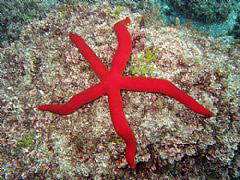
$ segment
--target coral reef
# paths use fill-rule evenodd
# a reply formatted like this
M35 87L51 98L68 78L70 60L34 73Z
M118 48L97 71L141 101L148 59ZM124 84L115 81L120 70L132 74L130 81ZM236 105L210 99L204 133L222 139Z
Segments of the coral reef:
M232 31L231 31L227 34L234 37L234 38L239 40L240 38L240 12L238 12L238 15L236 19L236 23L233 28ZM240 8L240 4L239 2L239 6Z
M177 12L186 17L204 23L217 23L225 21L228 17L231 12L232 12L233 8L236 3L236 0L220 0L222 1L216 0L165 0L168 2L174 7Z
M60 7L65 4L68 4L75 0L70 0L66 2L56 1L51 1L43 0L45 1L31 0L0 0L0 25L1 23L0 30L0 44L1 46L2 41L8 41L9 43L14 41L18 39L19 38L19 34L21 31L24 25L35 19L41 19L45 17L46 13L53 11L55 8Z
M99 179L103 178L110 179L116 178L137 179L181 178L186 179L209 178L216 179L239 178L240 105L240 65L239 44L222 43L222 39L208 36L183 26L169 26L150 17L145 18L145 25L140 28L141 14L137 12L132 12L126 7L115 17L108 16L107 11L112 6L105 2L88 4L81 2L77 5L67 7L64 12L58 11L49 13L45 19L32 21L23 27L18 40L9 45L4 41L0 50L0 125L0 142L0 162L1 170L0 175L2 179L69 179L80 178ZM74 113L67 116L60 116L37 111L36 107L43 103L63 103L68 100L76 93L84 90L99 81L85 60L72 45L68 37L68 32L74 32L81 35L102 60L110 67L113 54L117 47L117 40L112 28L115 23L128 15L132 20L129 30L135 42L132 57L126 67L125 75L138 75L168 79L214 113L213 117L207 118L197 115L170 98L161 94L123 91L122 95L126 117L136 136L137 143L136 164L136 170L132 171L127 165L124 154L125 144L113 130L108 109L107 98L103 97L91 103L84 106ZM131 71L144 65L145 71L141 72Z
M213 36L217 37L225 35L226 36L234 30L234 28L238 23L236 19L240 11L240 2L235 0L228 1L206 0L196 0L192 1L192 0L188 1L182 0L153 0L153 9L159 9L157 15L158 19L168 23L175 24L177 20L180 25L186 25L190 23L192 27L202 32L209 33Z

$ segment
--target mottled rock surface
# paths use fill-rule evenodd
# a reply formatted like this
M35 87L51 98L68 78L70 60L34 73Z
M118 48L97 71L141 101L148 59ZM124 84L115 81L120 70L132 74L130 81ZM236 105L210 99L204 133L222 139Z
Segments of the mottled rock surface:
M200 177L216 179L238 178L240 159L239 152L240 112L239 108L240 76L240 47L238 43L232 44L222 43L221 39L215 39L202 34L185 26L168 26L155 20L153 16L144 16L139 13L133 13L127 8L117 7L113 9L108 3L94 4L89 5L81 3L74 6L70 5L49 14L46 19L32 22L25 26L20 34L20 39L9 45L5 42L0 50L0 133L0 164L1 168L0 177L7 179L47 179L71 179L75 178L104 179L122 178L127 179L145 178L154 179L165 178L196 179ZM209 118L196 114L173 99L158 93L144 93L128 91L121 91L126 117L135 134L137 141L136 170L131 170L125 159L125 142L118 137L112 126L107 99L105 96L80 108L71 115L61 116L46 112L38 111L36 106L47 103L63 103L68 101L73 95L86 89L99 81L87 62L79 53L76 47L71 44L68 33L73 32L80 34L107 66L111 66L112 58L117 46L117 40L112 25L128 16L132 19L132 23L128 28L134 40L134 46L132 56L125 70L125 74L131 76L143 76L168 79L214 113L213 117ZM145 24L140 29L140 23L144 17Z
M235 0L165 0L168 2L174 7L175 11L188 18L204 23L218 23L227 20L228 16L232 11L237 1Z

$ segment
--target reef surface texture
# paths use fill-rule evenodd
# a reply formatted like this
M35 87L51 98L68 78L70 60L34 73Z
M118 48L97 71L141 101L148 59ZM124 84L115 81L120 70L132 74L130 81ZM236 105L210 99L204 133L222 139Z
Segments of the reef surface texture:
M0 163L1 169L0 176L5 179L34 178L93 178L97 179L106 178L147 178L151 179L166 178L239 178L240 158L239 152L240 112L239 108L240 74L240 59L239 55L240 47L237 43L222 43L222 38L213 38L185 26L169 26L149 15L139 12L132 12L126 7L112 7L106 1L99 4L88 4L82 3L71 5L48 14L46 19L32 22L25 26L20 34L20 39L10 44L3 42L0 51L0 125L1 130ZM123 75L168 79L191 96L201 104L212 111L214 115L209 118L194 113L183 105L168 97L158 93L150 93L126 91L121 92L123 99L124 111L129 124L133 130L137 141L136 164L136 170L130 170L125 158L125 143L115 132L110 118L107 97L103 96L90 104L85 105L70 115L64 116L38 111L36 107L42 103L61 104L67 102L73 95L99 82L99 80L86 61L71 43L68 37L69 32L80 34L97 55L109 68L118 43L112 27L115 23L129 16L132 21L128 28L133 40L133 50ZM144 17L144 27L142 22Z

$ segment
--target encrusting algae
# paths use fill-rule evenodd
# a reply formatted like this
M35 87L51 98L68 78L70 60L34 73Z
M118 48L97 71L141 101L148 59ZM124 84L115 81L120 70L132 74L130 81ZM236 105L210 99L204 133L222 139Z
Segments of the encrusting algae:
M1 155L0 164L2 168L0 175L7 179L42 177L43 178L71 178L75 177L88 178L109 178L113 177L138 178L150 177L154 179L166 177L171 178L187 178L210 177L214 178L239 177L238 171L240 158L238 151L240 123L239 111L240 67L239 46L231 44L222 45L219 40L199 34L185 26L168 26L153 19L149 21L150 17L146 18L144 26L140 28L139 25L142 15L138 12L133 13L126 6L118 14L118 18L108 16L105 10L112 7L105 2L100 4L88 4L80 3L71 8L69 13L56 12L48 14L46 19L33 22L24 27L19 40L14 42L10 46L4 43L0 51L1 102ZM75 94L86 89L99 81L87 62L72 45L68 36L68 32L74 32L81 35L87 43L101 59L104 64L111 65L113 55L117 47L118 42L112 28L114 24L127 16L131 17L132 22L128 28L133 39L137 37L130 61L126 66L125 75L161 78L171 81L177 86L213 112L214 116L207 118L194 113L178 102L161 94L126 91L122 91L124 110L127 120L134 132L137 142L137 150L136 157L137 171L131 171L125 159L125 146L114 131L110 118L107 97L104 96L89 104L85 105L69 116L61 116L38 111L36 107L43 103L65 103ZM137 72L139 68L145 70Z

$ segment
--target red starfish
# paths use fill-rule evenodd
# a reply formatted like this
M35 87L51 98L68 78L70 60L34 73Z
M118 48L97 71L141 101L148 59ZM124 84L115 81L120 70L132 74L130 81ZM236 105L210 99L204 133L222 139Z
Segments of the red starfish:
M88 45L85 42L80 36L70 33L69 35L71 40L77 47L85 59L87 59L95 73L101 80L101 82L76 95L72 97L70 101L62 105L52 104L54 105L43 105L38 107L39 110L48 111L62 115L66 115L73 112L83 105L96 99L105 94L107 94L110 108L110 113L113 125L118 135L122 137L126 144L126 158L132 169L136 167L134 160L136 149L136 141L132 130L126 121L123 110L123 105L120 93L120 89L149 92L159 92L167 95L177 100L189 108L196 112L207 116L211 116L212 112L208 110L198 103L191 97L179 89L173 84L170 81L161 79L151 78L132 77L122 76L123 72L132 50L132 43L131 36L126 27L130 23L130 19L128 17L124 20L120 21L113 26L118 39L118 47L112 61L112 67L109 71Z

